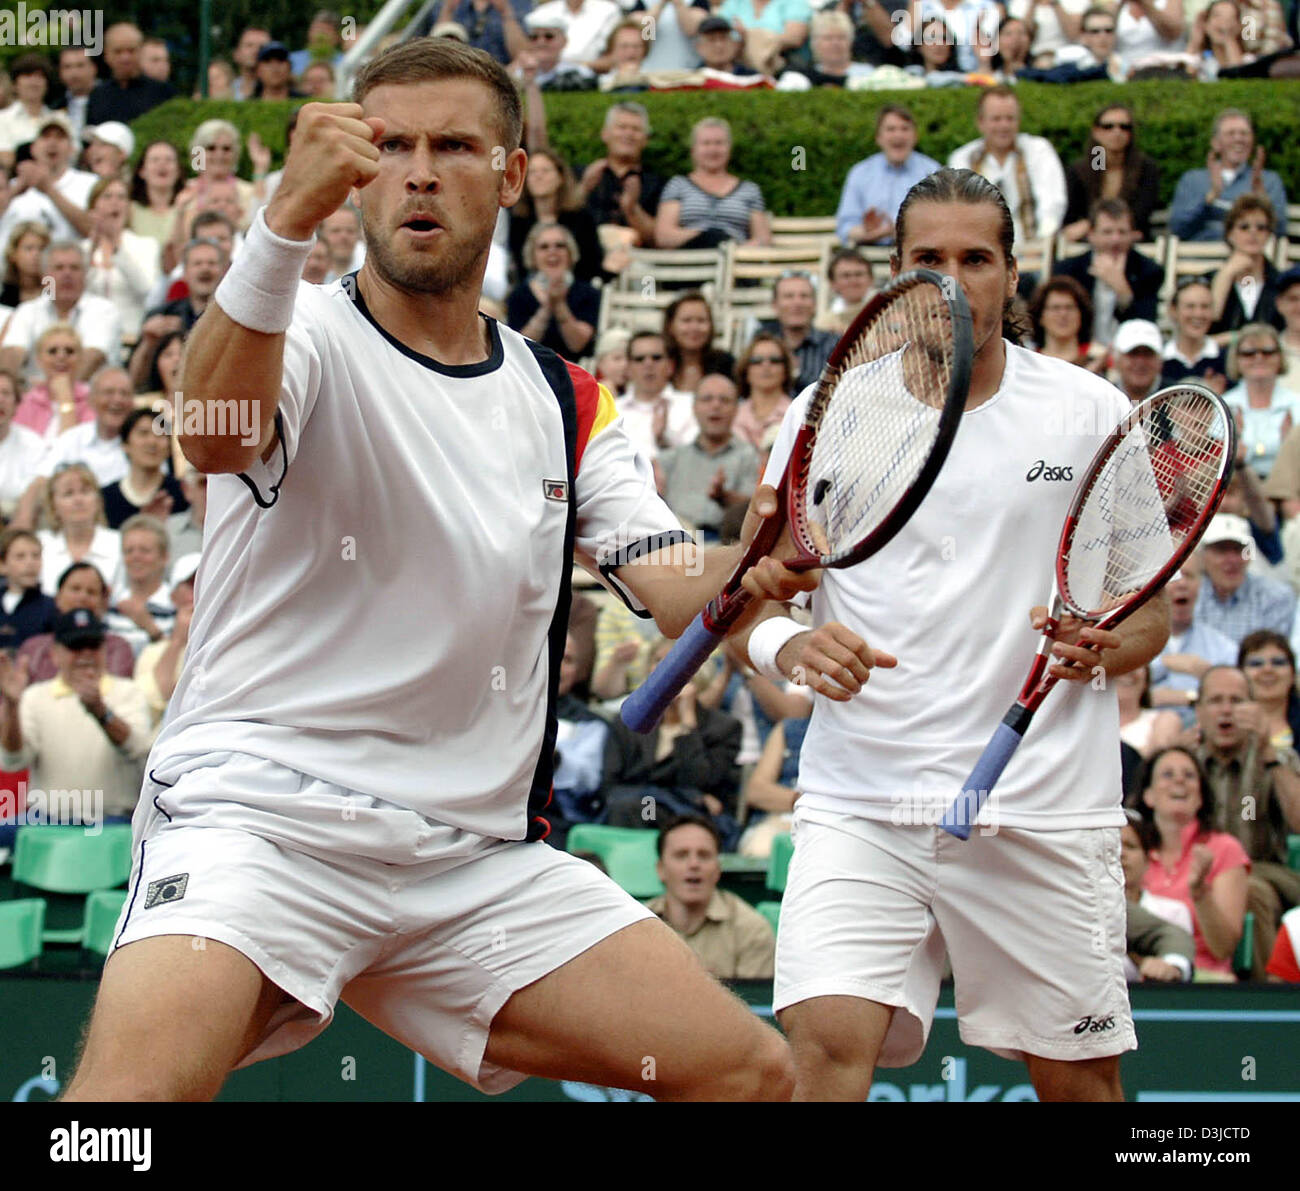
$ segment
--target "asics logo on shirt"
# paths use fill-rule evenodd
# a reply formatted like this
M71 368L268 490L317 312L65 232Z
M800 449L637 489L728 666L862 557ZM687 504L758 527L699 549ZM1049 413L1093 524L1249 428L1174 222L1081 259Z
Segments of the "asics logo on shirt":
M1069 481L1073 479L1071 466L1061 467L1047 466L1044 460L1039 459L1034 464L1026 475L1027 482L1033 482L1041 477L1045 481L1051 482L1056 481Z

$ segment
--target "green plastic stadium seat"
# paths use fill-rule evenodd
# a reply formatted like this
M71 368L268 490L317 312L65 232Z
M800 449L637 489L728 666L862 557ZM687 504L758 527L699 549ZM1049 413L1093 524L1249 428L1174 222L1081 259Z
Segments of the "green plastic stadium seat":
M68 826L28 826L17 831L12 874L15 883L53 893L85 893L122 885L129 877L131 860L131 829L128 824L106 826L97 831Z
M86 950L106 957L112 945L117 922L127 895L125 890L104 890L91 893L86 900L85 918L80 941Z
M26 964L39 957L43 949L43 931L45 904L40 898L12 900L0 903L0 969L15 968Z
M1288 835L1288 864L1293 870L1300 871L1300 834Z
M567 850L571 853L588 851L603 855L604 850L615 843L631 839L648 833L640 829L609 826L601 824L576 824L570 828L567 838ZM649 831L652 839L654 835Z
M768 922L775 934L778 930L781 902L769 900L756 903L755 908Z
M570 829L566 842L570 853L591 852L600 856L611 878L633 897L644 899L657 896L664 891L657 874L657 832L647 829L625 828L594 824L578 824Z
M788 871L794 848L790 833L784 833L773 837L767 876L767 888L774 892L784 892L787 883Z
M657 872L657 832L645 831L636 833L642 838L633 843L617 843L605 857L606 866L612 879L631 896L643 900L655 897L663 893L664 889Z
M1232 967L1234 972L1249 974L1252 968L1254 951L1253 944L1254 922L1254 913L1248 910L1244 915L1243 931L1239 944L1233 957Z

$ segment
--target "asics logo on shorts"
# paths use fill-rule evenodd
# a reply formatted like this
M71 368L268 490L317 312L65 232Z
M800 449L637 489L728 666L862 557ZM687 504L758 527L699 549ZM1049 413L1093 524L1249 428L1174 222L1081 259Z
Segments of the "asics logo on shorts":
M185 895L189 873L169 877L151 882L148 887L144 909L148 909L158 904L174 902L181 899Z
M1090 1015L1084 1016L1074 1027L1073 1031L1076 1035L1081 1034L1103 1032L1114 1028L1115 1022L1113 1013L1103 1018L1095 1018Z
M1046 481L1073 481L1072 466L1060 467L1047 466L1044 460L1039 459L1031 468L1026 476L1027 482L1032 482L1041 477Z

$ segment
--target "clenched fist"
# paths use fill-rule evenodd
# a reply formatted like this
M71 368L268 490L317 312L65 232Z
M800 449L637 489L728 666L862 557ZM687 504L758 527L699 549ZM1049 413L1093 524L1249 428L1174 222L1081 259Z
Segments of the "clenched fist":
M382 118L362 116L362 106L352 103L307 103L301 109L281 182L265 213L268 228L286 238L301 241L311 237L319 223L345 203L350 190L368 185L379 172L379 150L375 142L385 127Z

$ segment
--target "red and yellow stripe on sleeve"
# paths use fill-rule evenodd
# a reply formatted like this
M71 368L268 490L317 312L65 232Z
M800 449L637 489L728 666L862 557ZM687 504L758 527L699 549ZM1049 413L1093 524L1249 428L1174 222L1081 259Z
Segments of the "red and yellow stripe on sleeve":
M575 474L580 470L582 458L586 445L611 423L617 415L613 397L608 389L585 371L572 364L566 364L574 387L577 421Z

